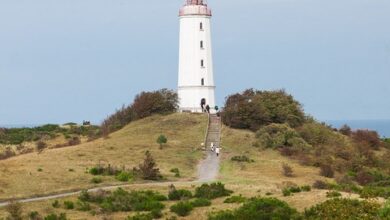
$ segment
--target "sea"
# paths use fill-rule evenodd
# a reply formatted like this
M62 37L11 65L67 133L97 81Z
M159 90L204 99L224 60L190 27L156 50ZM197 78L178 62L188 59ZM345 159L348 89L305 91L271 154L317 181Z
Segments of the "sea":
M363 129L374 130L378 132L381 137L385 137L390 138L390 120L327 120L325 122L335 128L339 128L346 124L355 130L358 129Z

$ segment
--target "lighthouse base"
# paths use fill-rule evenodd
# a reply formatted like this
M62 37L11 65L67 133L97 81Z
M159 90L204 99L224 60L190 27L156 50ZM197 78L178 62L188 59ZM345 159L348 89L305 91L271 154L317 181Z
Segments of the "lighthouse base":
M179 111L182 112L196 112L201 113L202 111L201 104L203 98L205 102L204 106L209 105L211 113L215 113L215 86L182 86L184 87L179 87L178 91L179 103Z

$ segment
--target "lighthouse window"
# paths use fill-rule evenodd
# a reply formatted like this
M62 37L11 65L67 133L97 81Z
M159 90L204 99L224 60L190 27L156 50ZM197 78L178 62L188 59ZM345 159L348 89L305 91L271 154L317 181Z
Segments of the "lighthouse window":
M204 60L202 58L201 63L201 67L204 67Z
M203 49L204 47L203 41L200 41L200 48Z
M204 86L204 78L202 78L201 81L201 85Z
M201 21L200 26L200 30L203 30L203 23Z

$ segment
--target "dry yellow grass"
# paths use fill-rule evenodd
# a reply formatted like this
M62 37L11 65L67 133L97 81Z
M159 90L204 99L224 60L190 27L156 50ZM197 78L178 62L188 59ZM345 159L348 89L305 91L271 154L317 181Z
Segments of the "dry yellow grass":
M82 144L77 146L58 149L49 149L40 154L35 153L18 156L7 160L0 161L0 199L26 197L62 191L87 188L95 186L90 182L92 176L85 173L87 168L94 166L98 163L109 163L116 166L124 166L131 168L143 161L145 151L150 150L163 174L169 178L173 177L169 170L176 167L180 169L182 176L190 179L194 177L198 160L202 157L202 153L196 150L203 140L207 119L205 115L181 114L173 114L166 116L154 116L134 122L123 129L113 134L107 139L99 139L92 142ZM168 138L168 143L164 149L160 151L156 139L161 134L165 134ZM112 184L118 182L112 177L105 177L103 184ZM42 169L41 173L37 169Z

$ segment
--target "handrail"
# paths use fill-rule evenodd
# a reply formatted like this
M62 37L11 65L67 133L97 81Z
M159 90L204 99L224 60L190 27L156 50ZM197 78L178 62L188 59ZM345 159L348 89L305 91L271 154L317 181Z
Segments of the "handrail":
M206 146L208 135L209 130L210 126L210 114L208 114L207 124L206 131L204 139L204 143L203 141L204 145L204 149L207 150L207 146Z

